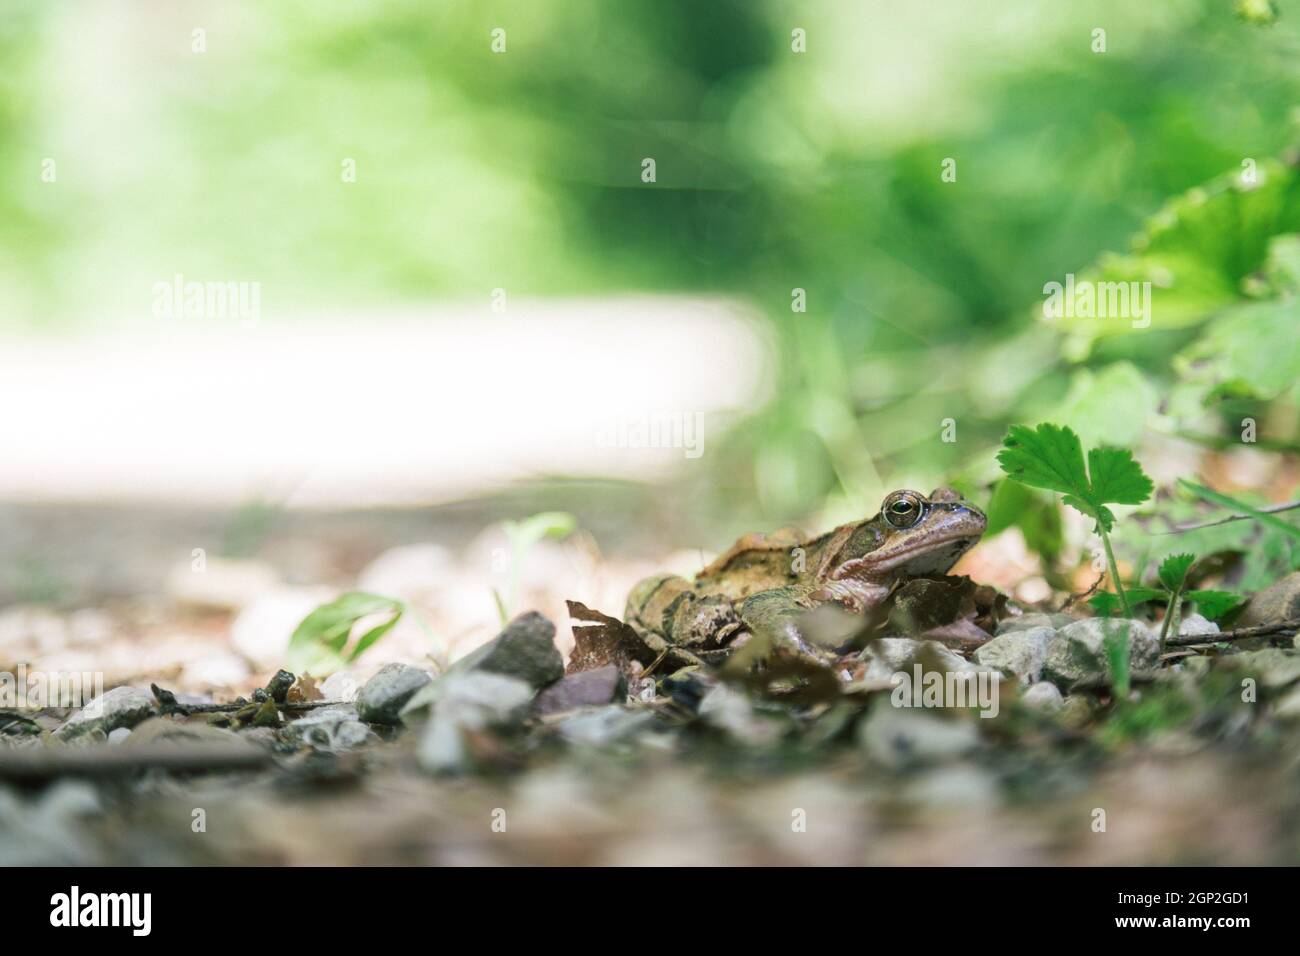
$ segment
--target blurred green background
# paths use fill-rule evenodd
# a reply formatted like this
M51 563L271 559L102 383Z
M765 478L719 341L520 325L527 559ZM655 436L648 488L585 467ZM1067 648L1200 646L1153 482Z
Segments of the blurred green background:
M991 453L1010 421L1072 423L1088 442L1191 441L1198 450L1236 441L1243 416L1259 420L1259 447L1293 453L1297 443L1295 282L1300 260L1287 236L1300 230L1300 195L1289 155L1300 92L1300 12L1259 2L1185 0L1046 3L1041 0L780 3L751 0L450 0L446 2L0 2L0 319L5 329L65 333L146 314L151 284L184 260L189 276L260 279L279 308L362 314L398 303L482 298L499 286L521 296L582 296L659 291L723 294L753 305L773 326L781 359L774 400L712 448L708 500L723 508L750 501L771 521L811 512L860 514L862 497L882 487L943 473L985 495L997 471ZM1155 282L1152 327L1092 321L1054 325L1040 318L1044 285L1069 273ZM59 190L41 182L44 159L56 159ZM656 182L641 182L642 158L656 159ZM806 290L806 312L791 311L794 288ZM505 53L492 52L493 29L505 29ZM794 29L806 31L806 53L791 50ZM346 159L356 162L356 183L341 181ZM957 441L941 441L945 419L954 421ZM956 161L956 181L940 177L947 158Z

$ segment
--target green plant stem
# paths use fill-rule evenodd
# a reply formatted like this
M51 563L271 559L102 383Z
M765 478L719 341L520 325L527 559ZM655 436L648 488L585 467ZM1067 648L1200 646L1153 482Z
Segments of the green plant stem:
M1167 606L1159 637L1159 648L1161 653L1165 651L1167 637L1173 620L1179 614L1182 594L1182 584L1179 589L1171 593Z
M1113 551L1106 532L1099 525L1097 529L1103 543L1111 578L1121 605L1122 610L1125 617L1132 617L1132 612L1121 581Z

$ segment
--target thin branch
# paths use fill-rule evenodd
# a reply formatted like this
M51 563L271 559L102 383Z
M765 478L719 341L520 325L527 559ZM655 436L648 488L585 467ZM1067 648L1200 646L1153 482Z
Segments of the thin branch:
M1096 593L1106 577L1106 572L1103 571L1086 591L1080 594L1070 594L1063 604L1058 608L1057 614L1065 611L1078 601L1087 599L1091 597Z
M1268 636L1279 636L1300 631L1300 618L1265 624L1232 629L1215 634L1171 635L1166 642L1166 646L1171 647L1212 644Z
M174 706L174 711L185 716L196 714L221 713L232 713L254 704L260 705L260 701L244 700L217 704L179 704ZM323 707L348 703L350 702L340 699L313 701L287 701L275 704L278 709L292 713L304 712Z
M1213 527L1236 521L1254 519L1255 515L1241 514L1234 514L1229 516L1211 521L1184 525L1177 525L1166 531L1153 532L1154 534L1167 535ZM1300 501L1295 501L1282 504L1268 506L1257 509L1260 513L1275 514L1291 510L1300 509Z

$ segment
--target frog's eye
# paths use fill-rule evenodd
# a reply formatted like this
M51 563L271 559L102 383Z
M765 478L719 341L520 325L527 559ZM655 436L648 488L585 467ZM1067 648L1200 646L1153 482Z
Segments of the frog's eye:
M882 517L892 526L899 529L903 529L913 526L920 518L923 511L923 501L919 495L913 492L897 492L887 498L882 508Z

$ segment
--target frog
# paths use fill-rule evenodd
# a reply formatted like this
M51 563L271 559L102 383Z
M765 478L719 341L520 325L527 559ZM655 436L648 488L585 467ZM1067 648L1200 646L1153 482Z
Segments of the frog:
M981 537L988 523L985 514L950 487L938 487L927 496L906 488L886 494L877 514L810 538L791 528L744 536L690 580L671 574L654 575L639 582L629 594L624 621L641 635L652 634L705 660L723 655L761 633L801 653L813 653L800 628L801 617L819 606L832 605L864 618L883 606L896 587L909 578L943 576Z

